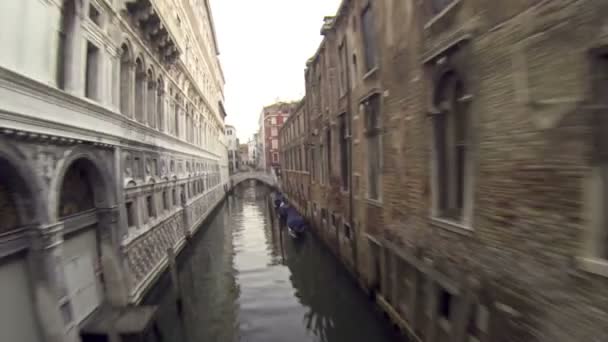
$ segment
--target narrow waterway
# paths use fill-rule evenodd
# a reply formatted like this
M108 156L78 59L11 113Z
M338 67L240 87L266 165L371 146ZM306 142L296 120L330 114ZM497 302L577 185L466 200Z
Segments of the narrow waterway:
M178 260L178 274L182 303L178 306L167 274L147 297L146 303L160 305L157 340L165 342L256 341L264 342L285 341L349 341L396 341L391 328L327 250L312 236L308 236L302 241L294 241L277 227L272 225L266 201L269 189L260 185L247 184L240 186L194 239Z

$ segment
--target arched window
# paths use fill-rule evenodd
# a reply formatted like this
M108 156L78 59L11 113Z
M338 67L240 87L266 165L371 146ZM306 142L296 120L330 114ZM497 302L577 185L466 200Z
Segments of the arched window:
M156 84L157 92L157 99L156 97L157 103L156 107L157 115L157 119L158 121L157 126L159 130L164 131L166 130L165 126L164 109L164 85L163 81L160 76L157 81L157 86Z
M148 69L147 76L148 87L147 96L147 124L151 127L156 128L157 118L156 119L157 91L156 87L157 85L154 75L151 69Z
M91 178L95 175L91 175L90 171L85 162L78 161L74 163L66 173L63 181L59 206L59 216L61 217L70 216L90 209L95 208L93 188L91 184Z
M61 9L60 28L59 35L56 78L57 87L61 89L66 89L69 81L71 67L74 61L74 49L76 42L74 34L78 24L78 17L77 13L79 4L77 0L65 0Z
M138 58L135 64L135 75L136 79L135 86L135 106L136 120L143 123L145 118L146 104L146 74L142 59Z
M176 94L175 103L175 112L174 119L175 135L176 137L180 137L180 116L181 100L181 96L178 94Z
M466 176L467 162L469 158L468 138L470 121L467 105L468 97L465 92L462 80L453 72L445 73L437 85L434 101L435 110L434 119L434 135L435 169L437 196L437 213L440 217L460 221L464 220L465 191L469 184Z
M121 48L120 65L120 109L123 114L129 117L132 117L131 107L130 103L131 103L132 94L131 92L133 88L131 84L132 84L132 72L131 53L127 45L123 44Z

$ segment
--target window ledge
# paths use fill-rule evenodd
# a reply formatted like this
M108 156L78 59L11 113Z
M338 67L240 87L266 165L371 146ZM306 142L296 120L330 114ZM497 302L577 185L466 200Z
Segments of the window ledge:
M451 12L453 11L455 7L459 5L462 1L463 0L454 0L453 2L448 5L440 12L433 17L424 25L424 29L427 30L431 28L435 23L439 21Z
M374 67L368 71L363 75L362 79L365 80L373 76L378 70L379 69L378 66L376 66Z
M473 228L469 226L450 220L437 217L430 217L430 222L433 226L444 229L448 231L467 236L471 236L473 232Z
M584 271L597 275L602 276L608 278L608 260L604 259L589 257L578 257L577 260L578 267Z
M383 202L380 200L376 199L366 198L366 202L374 206L382 208L383 206Z

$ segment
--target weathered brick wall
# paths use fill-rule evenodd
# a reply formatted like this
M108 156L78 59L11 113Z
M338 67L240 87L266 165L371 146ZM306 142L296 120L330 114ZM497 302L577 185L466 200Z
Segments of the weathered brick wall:
M387 293L386 279L420 280L390 263L392 256L400 253L417 259L414 267L424 274L423 283L434 284L432 296L442 287L454 287L462 293L471 289L466 278L473 278L480 284L476 299L490 311L491 341L600 341L608 334L608 279L581 270L576 259L583 255L590 228L585 212L583 183L589 180L593 159L592 116L586 106L591 103L592 66L589 50L602 45L601 32L605 31L608 2L595 0L503 1L461 0L439 17L431 18L423 4L412 1L393 1L375 5L380 65L375 73L363 77L359 14L366 1L351 1L344 7L317 54L310 60L307 71L306 100L312 131L318 131L307 141L318 147L326 129L332 129L334 177L339 175L336 118L346 110L351 110L353 177L351 187L354 197L353 218L358 254L344 257L347 265L355 260L359 275L369 287L381 283L380 291L394 307L408 308L404 298ZM473 216L470 230L443 226L432 220L432 122L428 115L437 60L452 55L470 96L471 141L473 164ZM367 201L367 144L360 102L374 89L382 95L383 157L381 203ZM343 251L343 244L336 245L334 232L322 225L319 219L321 207L328 209L328 220L334 211L346 217L350 216L348 196L337 196L333 188L313 180L309 200L317 204L315 222L328 244ZM352 86L347 101L336 94L337 43L347 41ZM312 100L317 72L324 76L323 102L329 110ZM402 309L400 314L423 335L412 317L425 315L419 312L407 317ZM368 235L380 243L385 252L374 253ZM422 300L430 304L432 297L428 293ZM358 67L354 70L353 55L357 57ZM321 167L321 160L315 160L317 169Z
M532 7L533 3L515 2L464 2L430 27L422 28L424 22L417 23L424 38L423 43L405 32L397 36L402 43L384 56L400 68L385 68L382 78L383 86L391 95L384 100L383 114L394 122L385 134L384 155L384 228L379 235L413 254L419 249L434 262L434 268L458 286L463 286L463 276L469 274L479 278L492 300L511 307L517 314L513 318L494 310L504 324L505 340L546 341L601 340L606 334L608 314L606 279L582 271L577 267L576 258L581 256L588 224L583 217L583 182L589 175L591 144L590 116L583 110L582 102L589 99L589 39L596 36L599 15L607 6L596 1L551 1ZM429 220L431 202L430 193L431 121L426 116L426 94L431 91L428 72L423 75L417 54L438 51L459 33L471 34L467 67L463 71L473 97L470 112L474 121L474 217L471 231L453 232L431 224ZM581 103L568 110L568 102L555 106L532 105L527 101L544 101L564 98ZM553 127L545 128L544 119L554 117L558 121Z

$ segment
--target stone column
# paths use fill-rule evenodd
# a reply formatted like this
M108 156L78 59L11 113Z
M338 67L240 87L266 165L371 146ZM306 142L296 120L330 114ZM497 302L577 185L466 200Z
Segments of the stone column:
M36 227L30 231L31 248L28 257L29 275L32 285L34 307L36 312L44 341L51 342L57 342L70 341L64 329L66 324L63 317L60 305L60 299L67 296L67 287L65 279L62 256L63 230L63 222ZM67 301L68 308L64 312L67 316L71 310Z
M115 206L108 208L99 208L97 212L98 220L98 235L100 244L101 262L105 289L105 300L112 306L117 307L126 306L128 303L128 284L123 265L127 260L122 254L120 247L121 237L119 227L119 208Z

